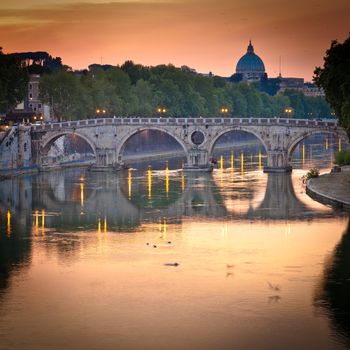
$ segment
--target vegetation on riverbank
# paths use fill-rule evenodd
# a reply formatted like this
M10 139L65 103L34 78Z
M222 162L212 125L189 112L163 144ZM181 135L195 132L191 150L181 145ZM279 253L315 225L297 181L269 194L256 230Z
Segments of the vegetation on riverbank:
M340 123L344 127L350 137L350 35L342 44L336 41L331 42L331 47L327 50L324 59L324 64L323 68L319 67L316 68L314 80L318 86L324 89L327 100L333 108Z
M340 166L346 165L350 165L350 150L342 150L337 153L335 157L336 164Z
M53 103L54 114L61 119L78 119L82 118L108 115L137 116L186 116L197 117L216 116L251 117L265 117L284 116L286 107L293 107L293 117L302 118L308 117L314 118L331 116L331 109L323 97L308 97L297 91L287 91L274 97L259 91L252 85L232 83L218 76L205 76L198 74L187 67L177 68L171 65L161 65L153 67L148 67L128 61L119 67L93 65L78 74L65 68L43 76L40 83L41 97L46 103ZM227 112L221 113L222 106L227 108Z
M314 178L318 178L320 174L320 173L319 169L315 168L312 168L302 177L303 183L306 183L307 180Z

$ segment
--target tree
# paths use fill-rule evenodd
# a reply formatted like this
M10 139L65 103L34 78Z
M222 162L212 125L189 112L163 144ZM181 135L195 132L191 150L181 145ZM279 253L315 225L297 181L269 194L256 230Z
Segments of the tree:
M44 103L52 105L54 112L54 116L60 120L63 119L84 119L87 117L87 113L89 109L89 99L87 95L87 92L82 85L78 77L73 74L62 69L51 74L43 75L40 81L40 97Z
M28 81L28 73L26 69L21 67L21 63L16 57L9 55L4 54L0 46L0 111L5 112L14 107L20 102L23 101L25 94Z
M342 44L337 41L332 41L331 46L326 52L326 56L324 58L324 64L323 68L317 67L314 72L314 81L319 87L324 89L327 101L328 101L334 110L339 120L340 124L344 127L350 137L350 35Z

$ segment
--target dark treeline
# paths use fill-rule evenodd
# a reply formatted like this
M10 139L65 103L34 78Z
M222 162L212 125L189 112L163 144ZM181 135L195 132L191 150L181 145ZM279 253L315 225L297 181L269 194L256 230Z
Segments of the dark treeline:
M154 116L160 114L156 111L160 107L167 109L163 116L201 117L209 117L218 116L222 107L228 108L228 112L224 116L243 117L264 117L285 116L285 107L293 107L293 117L300 118L322 118L331 116L331 109L324 99L320 97L306 97L300 92L291 90L274 96L258 91L254 86L243 83L238 84L229 82L225 79L217 76L203 76L186 67L178 68L171 65L161 65L153 67L148 67L128 61L121 66L114 67L109 65L102 66L96 64L89 66L89 70L74 72L66 67L42 76L40 86L42 101L53 105L55 117L61 119L74 119L91 118L98 116Z
M21 61L17 59L11 55L4 54L0 46L0 113L3 113L9 110L24 99L26 88L28 81L28 73L26 69L21 66Z

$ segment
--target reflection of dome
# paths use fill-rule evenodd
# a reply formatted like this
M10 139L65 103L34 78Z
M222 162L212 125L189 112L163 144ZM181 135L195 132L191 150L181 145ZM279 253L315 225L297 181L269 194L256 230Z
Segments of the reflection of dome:
M236 74L242 74L242 80L251 80L260 79L265 73L265 67L263 62L260 57L255 54L253 46L250 41L247 49L247 53L241 57L237 64L236 69Z

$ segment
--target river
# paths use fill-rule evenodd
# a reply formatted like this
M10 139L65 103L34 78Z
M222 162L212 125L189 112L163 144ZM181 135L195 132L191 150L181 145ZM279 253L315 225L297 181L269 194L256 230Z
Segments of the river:
M181 172L160 166L116 173L91 173L83 168L20 177L0 182L0 349L275 349L345 349L350 347L349 323L350 232L348 215L313 201L306 195L301 179L306 170L301 166L290 175L276 174L263 174L258 157L246 159L247 163L241 166L239 156L234 159L234 168L230 167L230 154L224 158L222 169L215 169L213 174L185 175Z

